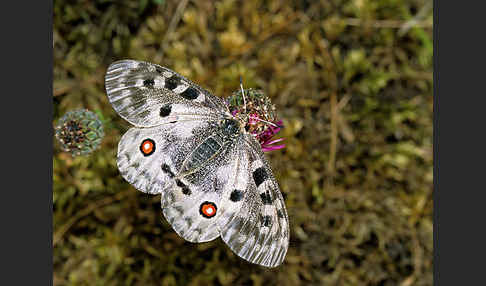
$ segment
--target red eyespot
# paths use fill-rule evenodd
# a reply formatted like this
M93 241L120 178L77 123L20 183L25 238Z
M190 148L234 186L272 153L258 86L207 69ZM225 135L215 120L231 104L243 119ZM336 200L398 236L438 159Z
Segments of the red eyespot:
M148 156L154 153L155 151L155 142L151 139L147 139L143 140L140 146L140 150L144 156Z
M200 214L207 218L210 218L215 216L217 212L217 208L215 204L211 202L203 202L200 207Z

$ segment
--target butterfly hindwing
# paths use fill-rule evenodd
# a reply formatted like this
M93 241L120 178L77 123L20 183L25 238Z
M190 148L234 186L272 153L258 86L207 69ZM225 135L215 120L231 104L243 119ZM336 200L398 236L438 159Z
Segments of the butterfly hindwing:
M210 121L191 120L174 123L168 123L149 128L143 128L133 127L126 132L121 139L118 146L118 157L117 161L118 167L122 176L137 189L143 192L154 194L160 193L166 187L172 174L166 170L176 170L180 169L187 155L205 139L205 134L211 131L214 127L214 122Z
M288 248L289 236L288 218L282 196L279 190L278 184L273 176L271 169L265 158L261 149L255 149L249 146L256 144L253 137L248 136L241 147L236 163L233 185L226 186L226 191L223 196L221 217L218 222L223 240L237 255L251 262L269 267L275 267L282 263Z
M225 186L230 178L228 174L230 174L229 166L234 157L234 153L232 148L222 149L219 153L191 172L187 172L175 171L176 174L170 185L164 189L161 199L163 214L167 220L178 234L185 239L191 242L203 242L212 240L220 236L220 231L218 223L223 211L222 197Z
M180 120L193 120L197 118L212 118L220 116L224 110L225 106L222 100L175 72L155 64L132 60L122 60L112 63L108 68L105 78L105 85L109 100L116 112L123 118L132 124L139 127L149 127Z

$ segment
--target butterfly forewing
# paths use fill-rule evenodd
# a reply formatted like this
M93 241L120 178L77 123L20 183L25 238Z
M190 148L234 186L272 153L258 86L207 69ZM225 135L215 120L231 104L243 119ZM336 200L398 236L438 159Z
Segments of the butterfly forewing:
M119 115L135 126L144 127L155 126L167 122L172 122L180 120L192 120L197 118L206 119L217 117L222 115L224 111L224 104L222 100L212 95L207 91L177 73L163 67L149 63L131 60L121 60L110 65L105 77L105 86L110 102Z

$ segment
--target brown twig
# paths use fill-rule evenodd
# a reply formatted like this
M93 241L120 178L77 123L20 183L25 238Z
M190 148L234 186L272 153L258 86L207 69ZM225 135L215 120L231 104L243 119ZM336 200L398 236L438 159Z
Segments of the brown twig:
M361 26L377 28L393 28L398 29L403 28L405 24L410 23L409 21L391 20L364 20L357 18L345 18L344 23L349 26ZM433 22L425 20L423 21L417 21L413 23L412 27L431 28L433 27Z
M432 10L433 6L433 1L428 1L413 18L408 21L402 25L402 26L398 32L398 36L402 36L405 34L413 27L419 26L421 22L428 15L429 15L430 10Z
M329 64L328 72L331 72L330 77L333 79L330 83L330 109L331 115L330 119L331 135L331 140L329 150L329 159L327 167L327 171L329 176L328 183L328 187L332 187L335 173L335 165L337 149L338 139L338 132L339 110L338 97L337 93L339 89L340 83L338 75L337 66L335 61L331 53L330 53L326 42L322 41L318 45L323 55L325 55L328 60Z
M160 52L161 56L163 56L163 54L168 44L168 41L172 35L177 26L188 3L188 0L182 0L177 7L175 12L171 20L168 28L162 40L162 42Z
M328 171L331 177L333 177L335 169L335 164L337 149L337 142L338 130L337 126L338 120L338 110L337 95L335 91L332 91L330 95L330 100L331 122L330 121L331 128L331 139L329 152Z
M68 86L65 86L61 88L54 89L53 94L54 97L59 96L68 92L72 89L72 85Z

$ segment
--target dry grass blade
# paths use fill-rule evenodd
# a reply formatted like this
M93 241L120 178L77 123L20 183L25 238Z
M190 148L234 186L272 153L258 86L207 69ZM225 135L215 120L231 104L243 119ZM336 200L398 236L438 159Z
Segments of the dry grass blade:
M89 206L82 210L74 216L69 219L66 223L59 227L57 227L55 232L53 236L53 247L62 239L64 235L69 229L71 227L80 219L88 215L95 210L101 207L106 205L111 204L125 197L134 192L133 190L125 190L127 191L120 192L110 197L107 197L89 205Z

